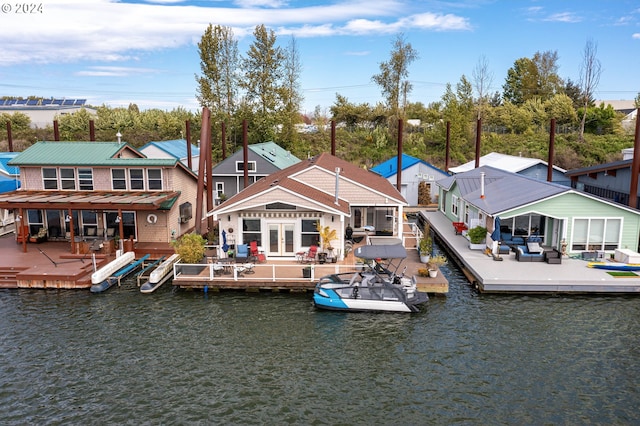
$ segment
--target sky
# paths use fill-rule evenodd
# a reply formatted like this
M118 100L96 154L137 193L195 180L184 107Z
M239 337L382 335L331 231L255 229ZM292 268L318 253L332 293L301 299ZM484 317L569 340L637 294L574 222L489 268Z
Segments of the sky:
M508 71L518 58L532 58L536 52L557 51L560 78L578 82L586 43L589 39L595 43L603 71L594 98L612 100L632 100L640 91L640 2L621 0L462 0L458 1L422 0L206 0L193 1L172 0L46 0L32 3L0 2L0 96L84 99L91 105L126 106L133 102L141 109L158 108L168 110L180 107L194 111L201 109L195 97L197 86L195 76L200 74L200 62L197 45L209 24L231 27L243 56L253 41L253 31L260 23L275 32L279 45L286 47L294 36L301 61L300 89L304 99L301 112L311 114L317 106L326 114L339 93L351 102L375 104L383 100L379 87L372 80L381 63L389 60L394 39L401 33L420 56L409 68L409 78L413 88L407 100L427 104L440 100L449 82L454 88L464 74L471 81L474 69L483 60L492 78L490 92L501 91Z

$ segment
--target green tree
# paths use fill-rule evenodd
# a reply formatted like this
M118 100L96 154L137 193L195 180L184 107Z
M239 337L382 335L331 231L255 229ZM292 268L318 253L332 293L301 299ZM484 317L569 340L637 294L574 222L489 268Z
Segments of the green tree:
M398 34L393 42L393 48L389 61L380 63L380 73L373 76L372 79L381 89L382 94L391 113L391 117L401 118L405 118L404 111L407 101L407 96L412 91L412 86L408 79L409 73L409 67L414 60L418 59L418 52L406 40L403 34Z
M221 122L225 122L228 126L232 126L232 118L237 110L239 83L239 72L240 58L238 50L238 43L231 28L218 25L214 26L210 24L205 31L198 45L200 60L201 75L195 77L198 84L196 96L201 106L210 108L212 127L212 145L217 147L216 140L220 140ZM233 133L233 129L229 129L229 134Z
M536 95L538 97L543 101L549 100L557 93L562 92L564 83L558 75L558 56L557 51L546 51L544 52L537 52L534 54L533 61L536 66L538 78L537 90Z
M251 142L261 142L275 139L275 133L278 122L284 108L282 94L284 85L283 78L285 74L284 67L286 55L282 48L276 45L276 36L273 30L269 30L263 25L259 25L253 30L255 39L242 63L244 75L240 85L245 90L245 102L250 111L252 116L250 121L251 125L249 130Z
M537 91L538 71L534 62L528 58L520 58L515 61L513 67L508 70L507 77L503 86L503 100L516 105L520 105L530 98L534 96Z
M283 108L281 121L283 125L281 143L284 149L290 149L297 143L299 138L296 125L301 122L300 110L303 99L300 88L299 81L302 67L300 56L296 40L293 36L285 52L284 70L285 74L284 83L282 89Z
M597 44L589 39L586 43L583 52L583 59L580 71L580 84L582 91L583 98L582 107L582 115L578 135L580 142L584 141L584 134L590 102L593 95L598 85L602 70L600 61L597 58Z
M573 100L565 94L557 94L544 104L549 118L555 118L557 124L575 124L577 121L577 116L576 111L573 106Z

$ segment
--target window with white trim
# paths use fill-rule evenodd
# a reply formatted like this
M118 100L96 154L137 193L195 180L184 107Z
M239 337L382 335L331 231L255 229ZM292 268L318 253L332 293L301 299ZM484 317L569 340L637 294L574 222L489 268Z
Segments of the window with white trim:
M113 190L127 190L126 173L125 169L111 169L112 179L112 186Z
M79 190L93 190L93 176L91 168L78 168L78 176Z
M129 178L130 190L144 190L144 169L129 169Z
M45 189L49 189L58 190L57 169L53 168L42 168L43 188Z
M622 224L622 218L576 218L573 222L571 251L592 250L606 250L611 251L620 247L620 243Z
M301 219L301 246L305 247L309 247L313 245L319 245L320 239L320 235L317 226L319 219Z
M247 163L247 167L249 172L255 172L256 170L256 161L248 161ZM244 172L244 161L236 161L236 172Z
M454 217L459 218L459 199L456 195L452 195L451 202L451 212Z
M222 182L216 182L215 186L216 196L215 198L218 199L224 194L224 183Z
M162 173L161 169L147 169L148 179L148 190L162 190Z
M75 169L71 168L60 168L60 185L61 189L66 190L76 190L75 173Z

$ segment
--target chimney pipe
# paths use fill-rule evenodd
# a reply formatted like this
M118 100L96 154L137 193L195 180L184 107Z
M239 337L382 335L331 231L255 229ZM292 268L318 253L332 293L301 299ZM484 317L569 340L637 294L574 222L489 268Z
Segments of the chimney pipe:
M475 162L475 168L478 168L480 165L480 156L481 134L482 120L480 117L477 121L476 134L476 141Z
M482 171L480 175L481 181L481 194L480 198L483 199L485 198L485 173L483 172Z
M336 167L335 170L335 204L338 205L339 205L339 177L341 169L338 167Z

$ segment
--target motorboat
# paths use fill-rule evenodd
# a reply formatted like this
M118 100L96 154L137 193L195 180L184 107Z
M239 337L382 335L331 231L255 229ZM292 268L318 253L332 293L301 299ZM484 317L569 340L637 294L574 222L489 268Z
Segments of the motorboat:
M359 247L355 250L355 256L364 260L367 266L362 270L353 272L332 274L321 277L315 287L313 301L317 308L342 311L418 312L421 305L428 301L428 294L417 290L415 277L408 278L404 276L405 268L401 274L397 273L403 261L407 256L405 248L400 244L392 245L366 245Z

